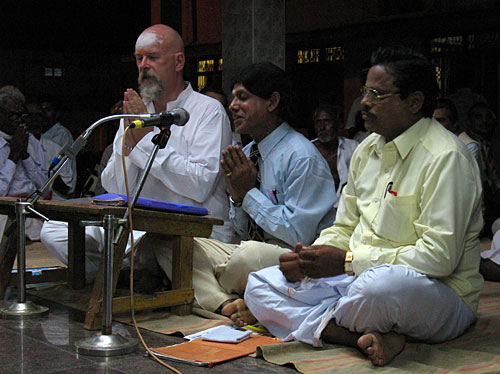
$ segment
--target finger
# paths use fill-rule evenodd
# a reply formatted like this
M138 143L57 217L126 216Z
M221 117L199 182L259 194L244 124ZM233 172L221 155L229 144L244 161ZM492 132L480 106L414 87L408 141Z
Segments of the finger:
M246 158L243 153L243 160L240 156L240 152L241 152L242 154L240 147L236 146L232 147L228 147L228 153L230 154L231 158L232 161L235 166L237 166L241 165ZM241 151L239 152L238 152L238 150Z
M231 170L225 162L224 160L220 160L221 169L225 176L230 177L232 172L231 171Z
M234 168L234 164L231 151L232 147L233 146L229 146L227 150L223 151L222 152L223 161L228 169L228 172L233 170L232 169Z
M298 253L302 251L303 248L302 243L297 243L294 248L294 253Z
M297 253L291 252L287 252L282 254L281 254L279 258L279 261L282 262L297 261L299 257Z
M308 261L314 261L317 257L317 252L315 251L308 250L304 250L299 253L299 255L300 259Z

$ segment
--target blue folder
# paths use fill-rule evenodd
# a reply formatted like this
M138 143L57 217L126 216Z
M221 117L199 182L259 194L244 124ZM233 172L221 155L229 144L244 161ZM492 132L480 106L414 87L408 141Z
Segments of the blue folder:
M139 197L136 203L136 207L141 208L178 213L197 215L207 215L208 211L206 208L184 204L144 198ZM127 196L125 195L110 193L106 193L106 194L95 196L91 200L101 200L104 206L108 201L110 205L127 206Z

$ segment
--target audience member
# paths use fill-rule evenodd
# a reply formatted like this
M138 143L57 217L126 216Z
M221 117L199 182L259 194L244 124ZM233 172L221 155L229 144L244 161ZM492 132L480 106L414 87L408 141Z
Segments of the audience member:
M484 210L483 208L484 222L484 229L482 235L491 237L491 225L498 216L500 209L500 179L494 166L492 145L493 135L497 126L495 114L487 104L479 102L471 107L468 114L468 125L467 130L459 134L459 138L467 147L473 155L476 160L480 170L483 188Z
M182 80L185 58L182 38L175 30L165 25L156 24L143 31L137 40L135 50L140 95L130 88L124 92L123 112L134 114L168 111L181 107L189 111L190 119L184 126L172 126L169 140L165 148L158 151L152 168L141 193L142 197L206 207L213 217L225 220L224 226L214 226L211 237L228 242L232 242L232 233L229 220L229 205L219 162L221 151L230 144L231 136L229 121L223 107L213 100L194 91L189 83ZM125 158L130 186L132 190L154 147L152 138L161 131L156 126L129 130L125 140ZM122 142L126 123L122 122L115 137L113 153L101 177L103 187L110 193L126 193L122 163ZM64 263L67 263L67 232L65 223L46 222L42 230L42 240L49 250ZM103 230L95 227L86 227L86 261L87 279L93 278L101 260L101 253L104 245ZM155 269L151 267L143 270L142 274L154 274ZM159 283L144 285L143 293L150 285L152 289L163 280L158 277ZM144 248L143 256L152 255L151 248ZM136 242L145 233L134 232Z
M41 102L41 109L47 120L46 122L46 126L42 131L41 138L45 138L48 139L62 147L73 144L73 137L70 131L62 125L59 119L60 117L60 112L55 101L46 99ZM76 158L70 159L70 164L72 172L71 187L67 195L72 196L75 192L77 180L77 162Z
M26 122L27 117L24 100L24 95L16 88L8 85L8 89L0 89L0 196L10 196L26 198L42 188L48 179L47 174L47 163L42 149L38 140L30 134ZM39 236L41 224L39 220L28 218L26 222L26 236L31 240L39 240ZM3 234L6 217L2 215L1 230Z
M372 133L366 129L365 126L365 122L362 117L362 113L360 109L359 111L356 112L355 117L355 126L348 129L348 134L350 138L360 143Z
M338 130L343 128L342 119L342 110L340 106L324 105L320 105L315 110L313 116L314 129L317 136L312 142L320 152L327 162L329 166L335 183L337 195L337 200L335 207L337 208L341 192L347 181L349 167L352 155L358 145L357 141L343 137L338 135Z
M214 86L207 86L201 90L200 93L204 94L213 98L219 101L224 107L230 117L232 133L233 138L232 141L232 145L238 145L243 146L249 143L252 139L246 134L240 134L235 132L234 125L231 119L229 111L227 98L223 90Z
M29 116L27 122L30 133L35 136L39 142L44 153L47 165L44 165L46 169L50 170L53 158L58 155L62 147L46 137L42 137L42 133L47 127L47 119L43 114L40 104L36 103L30 103L26 105ZM73 172L69 161L61 170L59 175L52 184L53 195L52 196L52 200L66 200L71 189L72 186Z
M243 296L249 272L277 264L280 253L287 252L300 239L307 244L311 243L319 234L322 229L331 225L334 219L335 187L327 163L310 141L290 127L293 92L285 72L271 63L265 62L251 65L243 69L234 82L232 89L233 99L229 107L234 121L236 132L250 135L254 140L243 149L238 146L231 146L223 152L221 161L231 201L230 216L234 228L243 240L240 244L230 244L215 240L194 238L194 268L193 283L196 302L204 309L211 311L219 310L224 314L231 314L231 301ZM170 259L165 259L165 252L156 246L155 253L162 268L168 270Z
M469 120L468 119L468 112L472 106L478 103L486 103L486 99L481 95L472 91L472 89L468 87L463 87L458 89L452 94L448 95L448 99L450 99L454 104L457 110L458 118L456 123L457 129L456 133L458 134L467 129Z
M457 129L457 125L458 115L456 108L454 104L451 100L445 98L437 99L436 107L434 110L433 117L447 129L453 133L456 133Z
M297 340L319 347L323 341L356 347L366 354L374 365L385 365L403 349L407 339L438 343L458 337L474 321L483 280L479 272L479 246L478 235L482 227L481 206L481 185L479 171L473 157L456 137L431 118L437 89L433 65L421 55L405 48L384 48L375 52L363 92L362 109L367 129L375 132L359 145L352 158L348 182L343 191L336 220L333 226L323 231L312 247L296 245L293 253L285 253L280 258L280 265L250 274L245 295L246 308L242 299L238 303L241 319L236 315L231 317L240 324L252 320L252 314L275 335L285 340Z

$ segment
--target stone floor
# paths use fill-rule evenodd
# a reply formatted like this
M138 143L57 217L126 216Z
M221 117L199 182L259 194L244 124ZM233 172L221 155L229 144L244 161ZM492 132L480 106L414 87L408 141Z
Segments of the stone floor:
M50 307L48 315L23 321L0 319L0 373L13 374L28 373L42 374L55 373L62 374L69 373L73 374L100 373L114 374L125 373L135 374L166 373L171 372L146 355L146 351L139 341L139 349L135 352L130 354L105 358L99 357L80 355L76 353L75 343L98 333L85 330L82 323L84 317L82 313L37 298L29 295L28 299L39 305L44 305ZM214 366L212 369L173 362L166 362L183 373L298 373L295 369L271 364L259 358L245 357ZM149 347L157 347L179 343L184 339L141 330L144 339ZM113 322L112 328L114 332L126 337L137 339L137 334L133 327ZM17 290L9 289L3 302L4 305L17 300Z
M39 317L22 322L14 320L0 319L0 374L15 374L28 373L32 374L67 373L76 374L105 373L109 374L128 373L132 374L167 373L172 372L146 355L146 350L139 341L138 351L130 354L108 358L80 355L76 353L75 343L81 340L96 335L98 331L88 331L83 328L84 312L44 300L28 294L27 299L39 305L49 306L49 314L44 317ZM244 357L215 366L211 369L173 362L166 362L183 373L298 373L294 368L283 367L268 363L261 358ZM43 266L57 266L61 265L39 242L27 244L27 268ZM149 347L157 347L180 343L182 338L141 330L144 339ZM113 322L112 332L139 340L135 329L131 326ZM2 303L3 307L18 300L17 289L9 288Z

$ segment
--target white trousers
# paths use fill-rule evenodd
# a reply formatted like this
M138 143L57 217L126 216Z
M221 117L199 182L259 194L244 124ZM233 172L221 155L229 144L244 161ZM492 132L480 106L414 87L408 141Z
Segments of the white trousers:
M248 274L266 267L278 264L280 255L291 250L273 244L251 241L242 241L239 245L224 243L214 239L194 238L193 253L193 285L195 298L198 305L205 310L216 311L223 302L243 296L247 282ZM157 262L170 278L172 269L172 249L170 241L147 235L140 244L139 252L143 252L148 247L153 249Z
M291 283L287 281L277 266L269 268L250 274L245 294L245 302L252 313L271 333L284 340L296 340L316 346L322 346L321 333L330 321L334 320L336 324L353 332L364 333L375 331L381 333L395 332L417 340L431 342L440 342L452 339L462 334L475 319L474 313L450 287L436 279L432 279L411 269L397 265L382 265L367 270L358 276L341 275L336 277L316 279L308 279L301 282Z
M44 222L40 235L41 240L45 247L60 261L67 266L68 262L68 222L52 221ZM100 227L90 226L85 227L85 243L81 243L85 246L85 259L86 281L91 282L94 280L100 264L105 244L104 235L104 229ZM141 231L134 231L134 241L136 245L145 233ZM131 250L130 238L125 251L125 257L129 254ZM125 258L123 267L129 266L129 259Z

